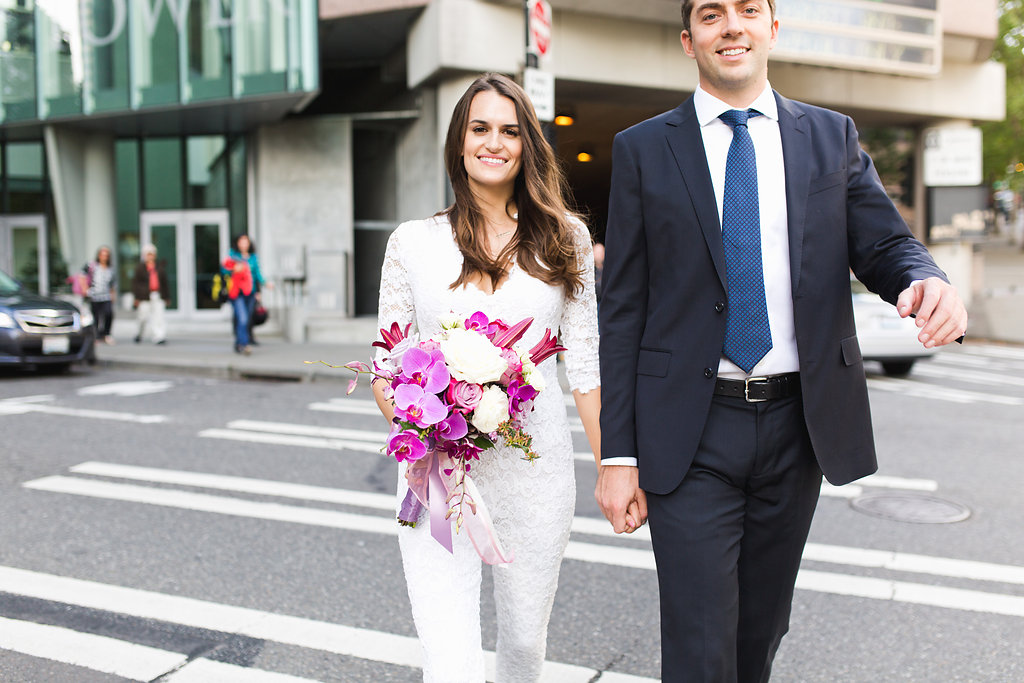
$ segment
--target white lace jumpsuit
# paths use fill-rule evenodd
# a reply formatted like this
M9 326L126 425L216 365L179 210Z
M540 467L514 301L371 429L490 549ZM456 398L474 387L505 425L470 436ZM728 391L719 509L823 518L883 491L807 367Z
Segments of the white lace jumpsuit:
M522 452L500 445L483 453L469 470L493 519L496 534L505 548L514 553L514 562L494 567L493 576L498 628L494 679L498 683L536 682L545 657L547 627L556 589L560 564L569 536L575 501L573 448L563 395L558 382L555 356L540 364L547 388L538 395L533 412L525 420L539 459L532 464L521 459ZM379 306L379 326L388 330L394 320L427 340L440 332L439 318L451 312L466 317L478 310L511 324L529 316L535 320L518 346L529 350L549 327L564 347L569 388L585 392L600 386L596 305L590 235L582 224L577 225L576 245L585 290L569 299L561 288L539 281L513 265L506 281L490 296L472 284L450 289L461 272L462 258L447 218L438 217L401 224L389 239L382 271ZM485 679L485 662L481 644L480 613L481 562L465 531L454 536L454 554L450 554L431 537L425 515L415 528L401 528L399 540L415 625L423 648L424 681L440 683L482 683ZM398 502L404 498L407 489L403 469L399 478Z

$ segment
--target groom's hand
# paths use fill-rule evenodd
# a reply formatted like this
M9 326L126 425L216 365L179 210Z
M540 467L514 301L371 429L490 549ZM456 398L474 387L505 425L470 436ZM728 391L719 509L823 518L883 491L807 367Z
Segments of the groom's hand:
M595 497L603 513L611 523L616 533L631 532L647 521L646 495L639 487L637 467L622 465L607 465L600 467L595 493Z

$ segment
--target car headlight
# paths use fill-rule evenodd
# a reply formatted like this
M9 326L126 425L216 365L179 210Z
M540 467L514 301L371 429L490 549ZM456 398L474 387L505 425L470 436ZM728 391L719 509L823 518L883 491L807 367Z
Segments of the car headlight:
M13 318L8 313L0 312L0 328L15 328L16 324Z
M94 318L91 312L87 309L80 310L80 323L82 327L87 327L92 326L94 322Z

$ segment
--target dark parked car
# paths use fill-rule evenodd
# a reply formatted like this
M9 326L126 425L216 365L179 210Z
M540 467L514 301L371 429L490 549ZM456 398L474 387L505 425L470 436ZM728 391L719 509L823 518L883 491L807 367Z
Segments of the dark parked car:
M80 311L71 303L31 292L0 270L0 367L19 367L48 366L60 369L69 367L72 362L84 360L95 361L95 331L91 311Z

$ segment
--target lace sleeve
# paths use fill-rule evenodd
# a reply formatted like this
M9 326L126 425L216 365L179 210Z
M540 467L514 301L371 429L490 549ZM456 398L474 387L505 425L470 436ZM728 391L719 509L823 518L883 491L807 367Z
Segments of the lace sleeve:
M381 271L378 312L378 328L390 329L392 323L397 322L402 329L411 322L410 334L416 331L413 293L404 261L401 244L403 229L400 225L389 238ZM384 350L378 349L378 356Z
M565 355L567 378L571 390L578 390L585 393L601 386L598 352L599 340L593 252L590 235L585 225L577 222L576 245L577 260L582 272L583 290L566 299L560 324L560 343L567 348Z

